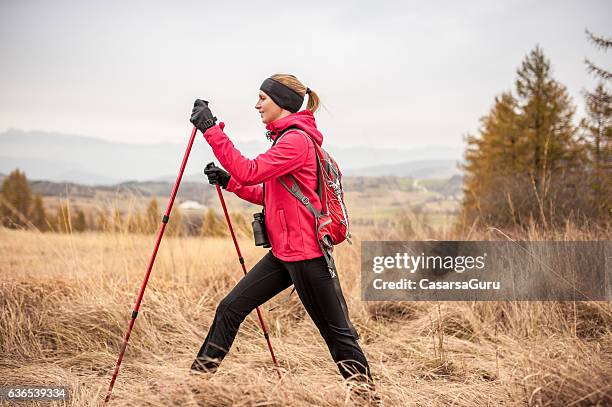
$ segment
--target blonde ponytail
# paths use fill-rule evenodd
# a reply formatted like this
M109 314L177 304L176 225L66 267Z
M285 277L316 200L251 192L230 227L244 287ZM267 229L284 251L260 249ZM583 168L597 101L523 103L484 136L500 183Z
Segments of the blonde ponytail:
M279 82L295 91L300 95L304 97L308 96L308 97L307 108L309 110L313 113L317 111L320 105L320 99L317 93L311 89L302 84L294 75L286 74L275 74L270 77L275 81ZM308 95L307 94L307 89L308 91Z

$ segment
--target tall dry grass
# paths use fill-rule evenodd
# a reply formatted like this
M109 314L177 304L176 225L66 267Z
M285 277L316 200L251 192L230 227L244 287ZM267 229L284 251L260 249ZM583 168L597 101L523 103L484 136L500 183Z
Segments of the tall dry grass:
M380 397L388 406L573 405L612 405L612 307L610 303L471 303L361 302L360 297L360 240L383 238L503 240L508 238L538 240L581 240L610 238L606 231L576 229L571 225L555 231L541 231L536 228L519 231L429 229L406 215L411 224L359 234L353 246L338 246L336 258L351 317L361 335L360 343L369 359ZM245 320L229 355L215 375L190 375L188 369L205 336L217 304L243 274L228 238L167 237L163 240L110 405L187 406L192 405L314 405L333 406L365 404L340 377L323 341L295 295L273 312L268 310L285 299L289 289L264 306L264 314L283 373L278 381L254 313ZM101 405L153 244L152 236L123 233L42 234L34 231L0 230L0 385L54 384L71 386L73 398L65 405L80 406ZM253 266L266 250L255 248L247 238L240 241L247 265Z

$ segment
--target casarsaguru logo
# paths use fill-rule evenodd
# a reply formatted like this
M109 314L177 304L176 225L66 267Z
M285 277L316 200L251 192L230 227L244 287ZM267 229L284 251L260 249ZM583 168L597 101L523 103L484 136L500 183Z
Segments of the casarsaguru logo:
M481 281L477 279L471 279L468 281L432 281L424 278L417 281L404 278L397 281L385 281L382 279L374 279L372 284L374 289L379 290L414 290L418 289L429 290L501 290L501 283L498 281Z

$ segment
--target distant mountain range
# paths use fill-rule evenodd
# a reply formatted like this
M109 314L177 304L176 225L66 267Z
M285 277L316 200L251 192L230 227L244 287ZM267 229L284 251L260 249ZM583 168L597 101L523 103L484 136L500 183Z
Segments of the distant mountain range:
M408 177L417 179L448 178L460 174L458 167L458 160L453 160L448 159L444 160L423 160L404 162L386 165L382 165L353 169L348 169L342 172L344 176L373 176L378 177L385 176Z
M111 185L129 181L174 181L188 140L182 143L134 144L108 141L96 138L39 131L26 131L11 129L0 134L0 172L7 174L17 167L25 172L29 179L69 182L87 185ZM324 145L329 153L336 159L345 175L356 176L383 176L388 175L421 179L432 178L446 178L459 174L458 164L463 152L459 147L434 146L411 149L392 149L369 146L348 148L331 145ZM202 171L207 162L215 160L210 148L199 134L193 148L185 172L184 181L202 182ZM235 141L236 146L246 157L254 157L266 150L269 146L262 134L262 141Z

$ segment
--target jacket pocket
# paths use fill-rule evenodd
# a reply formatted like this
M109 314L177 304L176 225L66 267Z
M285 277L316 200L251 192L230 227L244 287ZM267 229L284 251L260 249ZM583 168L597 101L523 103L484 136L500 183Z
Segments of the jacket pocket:
M285 250L291 250L290 238L289 234L288 227L285 216L285 213L283 209L279 209L278 212L278 217L280 222L281 228L281 241L283 242Z

